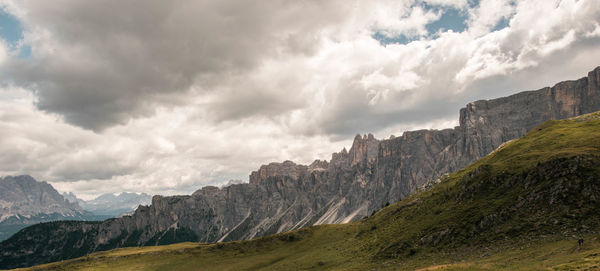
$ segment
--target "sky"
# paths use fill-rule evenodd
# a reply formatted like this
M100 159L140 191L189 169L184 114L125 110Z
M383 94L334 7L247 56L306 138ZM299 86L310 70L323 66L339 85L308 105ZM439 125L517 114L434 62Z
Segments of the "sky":
M159 1L79 0L0 0L0 176L26 174L49 182L61 192L72 192L86 200L103 193L136 192L167 195L188 194L206 185L222 185L233 179L247 182L249 173L265 163L288 160L309 165L314 159L331 159L331 153L350 147L354 134L372 133L381 140L408 130L451 128L458 124L458 110L470 101L494 98L552 85L563 80L580 78L600 64L600 6L596 0L535 0L513 1L489 0L379 0L304 0L300 1L204 0Z

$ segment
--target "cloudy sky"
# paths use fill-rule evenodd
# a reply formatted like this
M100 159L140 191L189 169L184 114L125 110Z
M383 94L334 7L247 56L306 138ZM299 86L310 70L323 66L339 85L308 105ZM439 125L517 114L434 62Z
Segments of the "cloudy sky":
M250 171L272 161L291 160L306 164L315 159L330 159L330 154L350 145L354 134L371 132L380 139L412 129L452 127L457 124L458 109L470 101L504 96L524 90L538 89L566 79L578 79L600 64L600 6L596 0L539 0L535 1L467 0L381 0L274 0L270 1L234 0L175 1L69 0L0 0L0 175L28 174L51 183L60 191L71 191L86 199L102 193L128 191L156 194L188 194L205 185L220 185L231 179L247 180Z

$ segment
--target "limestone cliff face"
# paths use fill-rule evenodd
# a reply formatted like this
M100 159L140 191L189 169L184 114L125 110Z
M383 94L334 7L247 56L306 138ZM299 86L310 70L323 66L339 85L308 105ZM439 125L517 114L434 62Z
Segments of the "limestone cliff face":
M483 100L470 103L464 108L460 110L460 127L463 135L469 135L467 144L465 148L478 158L485 156L503 142L522 136L526 132L536 126L542 121L553 119L562 119L587 113L600 106L600 101L598 95L599 69L597 68L589 73L588 77L573 81L560 82L551 88L547 87L536 91L523 92L507 97L487 101Z
M357 134L354 139L353 144L349 152L350 162L350 166L354 166L365 167L370 163L374 162L377 157L377 153L379 142L372 134L365 135L361 137L361 135Z
M258 171L252 172L249 178L251 184L259 184L261 180L265 179L269 177L284 176L288 176L297 179L301 173L307 170L307 166L303 165L298 165L293 162L288 160L281 163L269 163L271 164L261 166Z
M396 201L409 194L428 180L437 178L443 174L457 170L488 154L505 142L523 136L527 131L548 120L567 118L600 110L600 66L579 80L561 82L552 87L548 87L535 91L528 91L501 98L490 100L481 100L470 103L460 110L459 126L453 129L437 130L427 130L406 132L400 137L381 141L377 161L375 182L386 188L373 192L373 200L380 198L391 201ZM383 193L387 193L388 197L379 197Z
M132 216L108 220L99 224L87 225L94 230L86 230L85 238L92 240L85 252L124 246L161 244L178 241L192 241L213 242L246 239L323 223L344 223L364 217L388 202L397 201L413 192L428 181L461 168L491 152L504 142L520 137L536 126L548 120L565 118L600 110L600 66L583 78L575 81L561 82L553 87L519 93L508 97L470 103L460 111L459 126L452 129L411 131L386 140L377 140L371 135L357 135L350 150L332 154L330 161L316 161L308 166L296 164L290 161L262 166L249 176L249 183L232 185L224 188L205 187L188 196L154 197L150 206L140 206ZM18 250L6 248L18 246L16 237L0 244L1 256L13 259L35 259L38 250L28 247ZM56 247L57 240L47 240L34 244L39 247ZM56 249L53 253L67 259L66 248ZM40 257L39 264L49 257Z

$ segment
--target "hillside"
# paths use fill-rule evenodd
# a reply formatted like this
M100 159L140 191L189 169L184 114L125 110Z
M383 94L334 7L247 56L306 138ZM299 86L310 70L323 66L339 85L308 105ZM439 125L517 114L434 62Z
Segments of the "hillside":
M213 244L184 243L168 246L140 248L129 248L97 253L81 258L32 268L54 270L139 270L193 270L199 268L210 270L364 269L369 268L396 269L412 269L433 266L447 270L523 269L528 270L550 267L567 270L579 268L592 270L600 265L600 243L597 235L600 229L600 112L565 120L547 122L530 131L522 138L509 142L491 154L461 170L441 178L440 183L425 191L419 192L391 205L360 221L339 225L321 225L252 240ZM10 244L17 244L26 234L21 234L12 238ZM586 241L583 247L577 247L576 240L582 236ZM3 252L19 249L2 245ZM36 229L32 227L23 232Z

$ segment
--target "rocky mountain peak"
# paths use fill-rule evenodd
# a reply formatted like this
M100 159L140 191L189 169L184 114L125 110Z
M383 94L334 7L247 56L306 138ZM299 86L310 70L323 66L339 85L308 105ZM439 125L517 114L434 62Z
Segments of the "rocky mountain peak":
M0 179L0 201L3 202L11 203L12 208L3 208L1 215L5 216L8 214L35 215L44 211L37 212L33 206L37 206L44 210L47 209L56 209L56 211L61 211L65 209L81 211L81 209L77 202L73 203L69 202L48 183L44 181L39 182L29 175L21 175L19 176L6 176ZM28 206L32 208L19 208L16 206Z
M64 198L66 200L72 203L78 203L83 200L77 198L77 196L72 192L67 192L69 193L63 192L62 195Z
M29 175L21 175L19 176L7 176L0 178L0 240L5 239L23 227L36 223L64 219L72 220L85 218L89 215L79 206L77 202L71 202L67 200L60 194L48 182L39 182Z
M281 163L269 163L271 164L261 166L258 171L253 171L250 175L249 179L250 183L259 185L262 180L269 178L267 177L285 176L289 177L293 179L298 179L299 176L307 171L308 167L304 165L298 165L291 161L288 160Z
M326 170L329 166L329 162L328 162L325 160L315 160L308 166L308 170L309 172Z
M349 152L350 160L350 166L354 166L360 164L364 166L369 162L373 162L377 156L379 144L379 140L375 139L373 135L369 133L362 136L359 134L356 135L351 148Z
M348 152L345 147L344 147L341 152L333 153L332 154L329 164L329 168L341 168L348 167L349 165L349 157Z
M219 191L220 189L219 187L213 186L204 186L201 190L204 192L210 193L214 193Z

